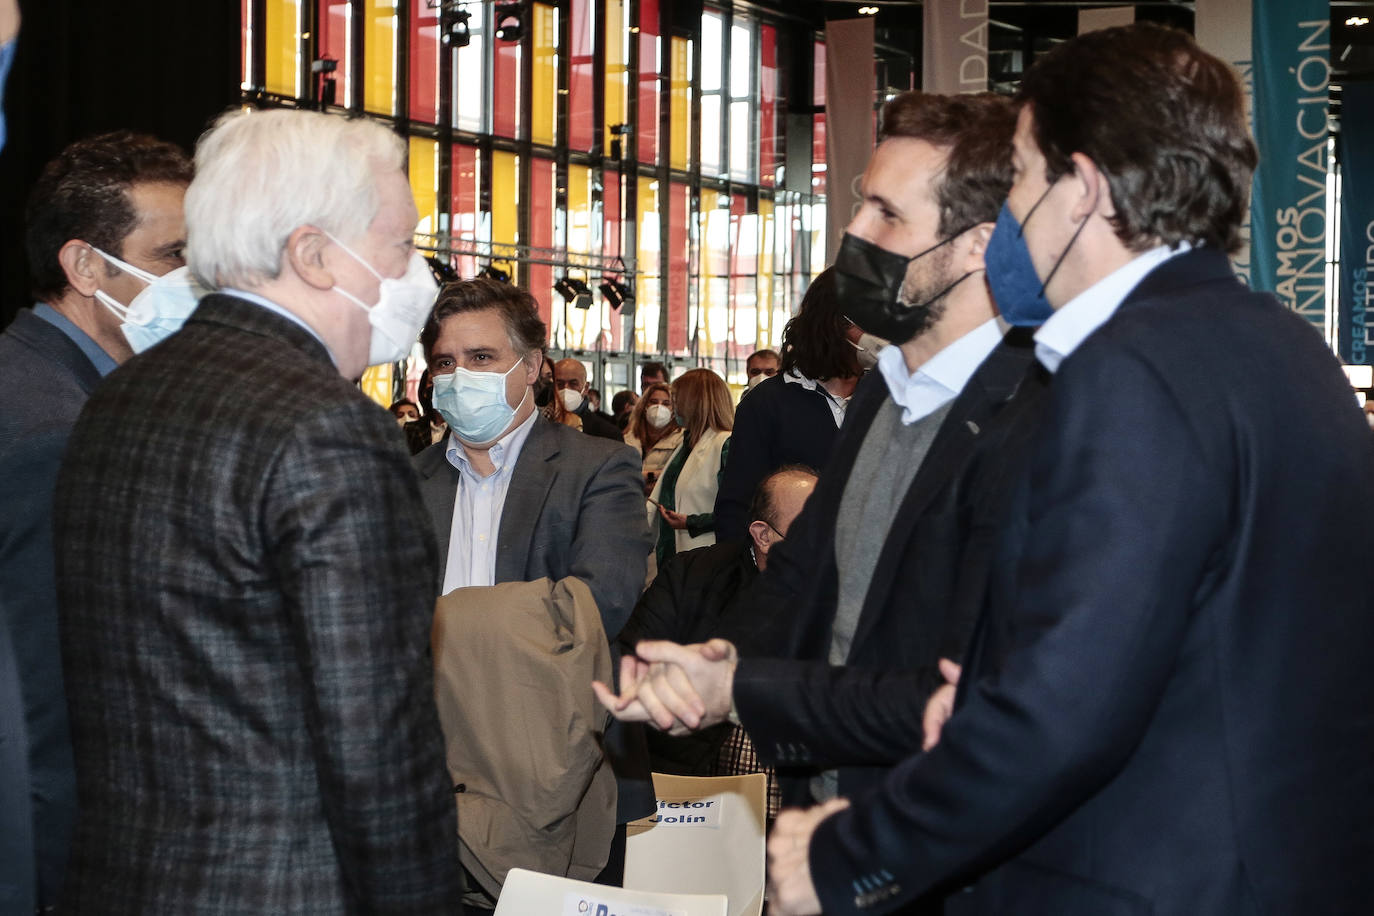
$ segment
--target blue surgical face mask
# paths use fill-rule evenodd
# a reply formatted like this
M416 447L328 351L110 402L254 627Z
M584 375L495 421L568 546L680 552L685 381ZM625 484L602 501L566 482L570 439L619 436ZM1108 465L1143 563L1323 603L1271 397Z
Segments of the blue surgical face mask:
M95 298L121 319L120 330L135 353L141 353L180 329L202 297L209 292L194 279L188 267L183 266L161 276L150 273L92 246L93 250L112 265L144 282L145 286L126 307L101 290L95 290Z
M1082 222L1043 282L1036 272L1024 236L1025 227L1036 210L1054 187L1053 182L1027 213L1024 223L1019 222L1010 210L1008 203L1004 202L984 255L988 281L1000 314L1010 324L1020 326L1039 326L1052 316L1054 310L1043 293L1088 220Z
M498 439L507 428L529 393L528 385L520 404L513 408L508 403L506 396L506 377L525 362L519 358L506 372L476 372L458 367L451 373L433 375L432 405L443 416L456 438L469 445L484 445Z

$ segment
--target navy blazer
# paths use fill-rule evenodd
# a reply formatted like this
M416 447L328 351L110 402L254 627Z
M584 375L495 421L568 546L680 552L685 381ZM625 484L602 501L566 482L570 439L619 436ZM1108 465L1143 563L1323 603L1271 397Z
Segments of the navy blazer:
M749 543L748 511L758 486L769 473L786 464L802 464L821 472L825 467L840 433L825 395L795 382L787 382L781 374L765 380L742 397L736 410L728 463L724 469L714 507L717 540Z
M76 807L76 789L58 633L58 617L52 545L52 499L61 458L70 430L101 376L76 343L57 327L25 308L0 337L0 539L0 621L8 629L16 666L0 688L0 701L9 711L21 710L25 736L5 738L7 754L19 747L26 771L5 769L6 791L22 786L24 799L0 805L0 832L21 847L1 857L6 876L0 878L0 911L11 892L35 900L27 907L51 905L56 899L66 865Z
M835 557L836 518L863 441L890 392L879 373L861 383L830 465L787 538L771 552L768 567L747 599L751 609L731 614L725 629L744 655L734 677L734 699L741 719L765 762L789 766L840 766L840 792L849 796L879 783L890 766L921 746L924 703L942 682L937 665L940 658L962 659L985 599L996 536L1006 509L1008 482L1039 419L1049 376L1034 362L1030 330L1014 328L979 366L952 405L907 492L892 495L900 503L867 589L845 669L834 669L827 663L839 581Z
M1202 248L1166 261L1142 281L1113 316L1065 359L1055 378L1041 431L1012 498L990 600L961 682L959 704L936 749L902 763L878 792L819 825L810 846L811 871L827 914L887 912L922 894L973 885L948 899L946 913L1091 914L1347 914L1367 911L1374 896L1374 717L1374 605L1368 585L1365 539L1374 508L1374 440L1328 347L1306 322L1237 282L1223 253Z
M119 367L94 393L75 428L60 475L54 512L63 652L72 722L81 809L62 906L72 912L109 914L370 913L461 913L455 809L435 703L429 647L437 557L406 448L392 417L339 375L319 340L290 319L230 295L204 298L181 331Z

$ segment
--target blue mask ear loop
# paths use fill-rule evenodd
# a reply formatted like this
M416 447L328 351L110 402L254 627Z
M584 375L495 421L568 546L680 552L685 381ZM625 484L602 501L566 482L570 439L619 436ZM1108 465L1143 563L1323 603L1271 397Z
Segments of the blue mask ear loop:
M1080 224L1072 236L1070 241L1041 285L1038 296L1043 298L1048 284L1056 273L1091 216L1090 214ZM1033 214L1059 181L1057 180L1048 186L1046 190L1027 213L1025 219L1019 222L1018 233L1018 238L1024 238L1024 228Z

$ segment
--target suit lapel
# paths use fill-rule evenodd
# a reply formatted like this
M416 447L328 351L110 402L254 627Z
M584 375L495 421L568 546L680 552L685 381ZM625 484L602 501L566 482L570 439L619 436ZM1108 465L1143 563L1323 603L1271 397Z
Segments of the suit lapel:
M909 551L908 546L918 522L939 494L963 473L985 425L1015 393L1033 356L1032 329L1014 328L974 372L943 422L921 467L904 497L886 538L867 593L852 644L857 647L876 624L888 602L888 596L897 573Z
M424 503L430 515L442 563L441 572L446 568L457 489L460 473L447 459L446 452L449 440L447 436L439 442L422 451L414 458L414 464L420 479Z
M560 453L556 429L552 423L537 417L516 462L502 511L499 527L495 582L524 581L533 541L546 500L557 478L557 467L553 460Z

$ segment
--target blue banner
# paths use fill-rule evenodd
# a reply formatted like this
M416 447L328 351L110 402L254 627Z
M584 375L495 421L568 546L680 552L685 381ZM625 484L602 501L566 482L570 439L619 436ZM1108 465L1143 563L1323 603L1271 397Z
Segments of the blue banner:
M1288 307L1312 323L1320 333L1326 334L1326 274L1325 267L1328 85L1329 81L1330 10L1326 0L1253 0L1254 130L1260 156L1252 197L1251 253L1252 283L1256 288L1272 292Z
M1342 181L1338 318L1338 351L1344 363L1364 365L1374 364L1374 339L1370 336L1366 314L1374 299L1371 289L1374 276L1374 119L1368 116L1374 109L1374 83L1344 82L1342 94L1342 110L1351 116L1343 118L1338 142Z

